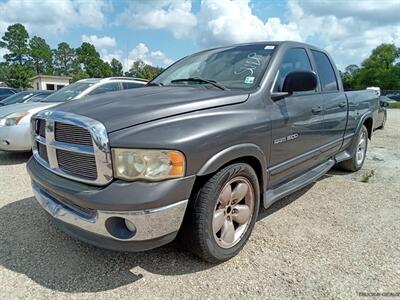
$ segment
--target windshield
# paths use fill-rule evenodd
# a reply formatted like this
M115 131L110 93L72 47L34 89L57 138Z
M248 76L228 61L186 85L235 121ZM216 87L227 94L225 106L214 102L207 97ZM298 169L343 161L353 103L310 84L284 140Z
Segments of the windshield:
M206 51L189 56L176 63L167 69L151 82L152 84L165 85L188 85L209 84L205 80L217 83L223 87L231 89L252 89L260 80L274 50L275 46L263 44L255 44L253 45L246 45L215 49Z
M76 97L88 88L94 84L93 82L78 82L68 85L57 91L45 98L40 101L42 102L65 102L73 99Z
M32 94L31 92L20 92L18 93L13 95L6 98L0 102L3 105L8 105L12 104L21 103L27 100Z

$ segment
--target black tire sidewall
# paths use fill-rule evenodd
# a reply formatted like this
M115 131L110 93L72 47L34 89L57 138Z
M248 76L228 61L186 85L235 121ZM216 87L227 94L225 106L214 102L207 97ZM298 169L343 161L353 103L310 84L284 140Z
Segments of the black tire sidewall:
M204 241L207 249L214 258L220 261L224 261L236 255L243 247L249 238L256 222L260 203L260 193L258 179L256 174L252 168L248 165L243 163L239 163L226 167L216 174L216 180L212 194L213 197L210 197L206 218L206 222L203 224L205 233L204 237L206 240ZM251 222L246 232L240 241L234 246L228 249L220 247L215 240L212 227L212 223L216 202L222 189L228 181L238 176L242 176L249 180L253 188L255 202L254 205L254 209Z

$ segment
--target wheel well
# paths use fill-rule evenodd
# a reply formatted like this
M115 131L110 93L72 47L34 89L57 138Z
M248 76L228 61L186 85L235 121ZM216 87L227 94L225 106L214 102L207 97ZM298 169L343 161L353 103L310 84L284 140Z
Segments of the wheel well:
M370 117L365 120L364 119L363 125L366 126L366 127L368 131L368 138L371 139L372 135L373 126L373 122L372 117L371 119Z
M192 190L196 191L199 188L212 176L220 170L224 168L229 165L236 163L245 163L251 166L254 170L258 178L261 195L262 197L264 190L264 184L263 169L261 164L258 159L252 156L245 156L230 161L223 165L216 171L207 175L197 176L195 183L194 189Z

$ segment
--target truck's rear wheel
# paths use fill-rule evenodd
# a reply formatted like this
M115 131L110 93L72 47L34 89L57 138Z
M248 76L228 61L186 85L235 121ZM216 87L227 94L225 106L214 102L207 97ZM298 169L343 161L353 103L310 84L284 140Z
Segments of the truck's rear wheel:
M249 165L242 163L237 163L226 167L218 172L205 182L199 189L189 207L182 229L182 235L184 240L184 244L195 254L206 261L213 262L218 262L227 260L233 257L242 249L249 237L256 221L259 208L260 196L258 180L257 176L254 171Z
M342 162L338 165L342 168L349 171L357 171L361 169L365 160L366 156L367 149L368 143L368 132L367 128L363 125L360 130L357 138L356 143L354 143L352 151L353 155L351 159Z

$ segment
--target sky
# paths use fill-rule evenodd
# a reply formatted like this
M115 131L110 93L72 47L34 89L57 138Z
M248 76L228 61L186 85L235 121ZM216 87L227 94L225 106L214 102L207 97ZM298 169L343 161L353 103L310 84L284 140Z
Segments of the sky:
M339 68L343 69L350 64L360 64L370 53L372 49L382 43L394 43L400 47L400 0L236 0L70 0L0 0L0 35L2 36L9 25L19 22L25 25L31 37L35 35L43 36L53 49L61 42L66 41L73 47L78 47L83 42L89 42L95 45L104 60L109 61L113 58L119 59L127 70L134 60L141 59L150 64L164 67L176 60L194 52L211 47L251 41L291 40L307 42L329 51ZM5 49L0 49L1 58Z

